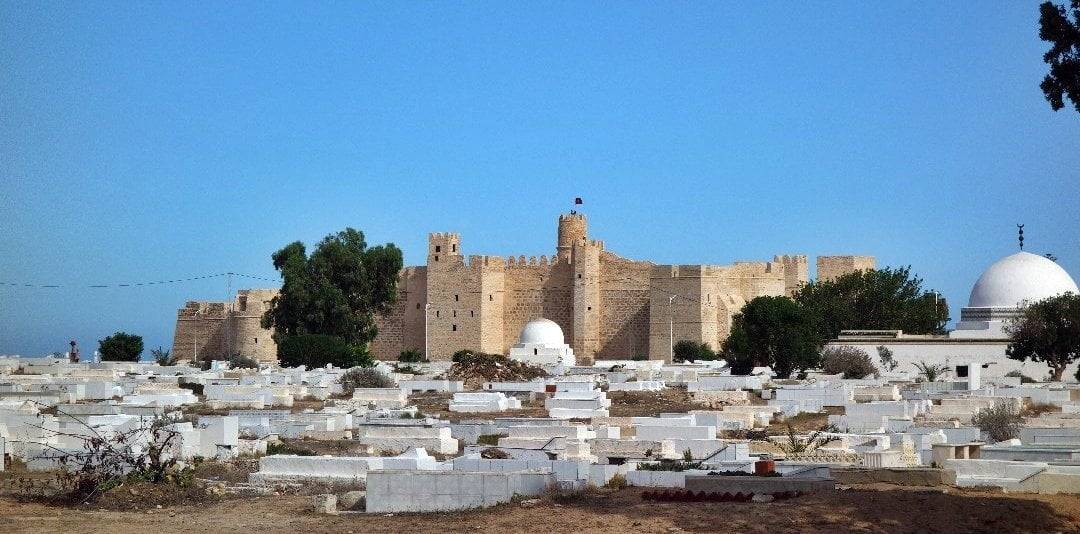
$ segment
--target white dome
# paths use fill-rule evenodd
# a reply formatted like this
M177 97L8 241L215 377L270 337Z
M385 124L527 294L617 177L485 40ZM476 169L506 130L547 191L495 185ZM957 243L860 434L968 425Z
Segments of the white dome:
M524 327L520 336L519 343L524 344L542 344L550 346L559 346L564 344L564 336L560 327L554 322L548 319L541 318L529 322Z
M1045 257L1025 252L1020 252L1004 258L996 262L983 272L971 291L968 306L974 308L997 307L1016 307L1025 301L1032 302L1067 292L1080 293L1076 284L1067 272L1055 262Z

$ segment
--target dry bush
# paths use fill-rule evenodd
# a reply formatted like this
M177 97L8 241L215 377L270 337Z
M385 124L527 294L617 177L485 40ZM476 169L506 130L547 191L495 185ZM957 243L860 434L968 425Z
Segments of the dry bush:
M167 427L175 421L160 416L147 419L141 424L122 431L103 432L74 418L82 426L76 431L55 431L38 427L51 433L81 443L79 447L72 449L62 449L46 444L42 453L33 459L54 462L58 468L54 479L49 482L48 487L38 484L25 485L23 493L26 497L43 497L58 504L75 505L93 502L110 490L126 483L168 484L185 487L194 482L193 467L175 459L174 452L181 438L178 432ZM56 411L63 415L68 415L60 410Z
M878 375L879 371L865 351L854 347L829 347L822 352L822 366L825 373L833 375L840 374L845 379L859 379Z
M999 402L992 407L984 408L977 411L972 418L972 424L979 427L981 431L986 432L993 443L1017 438L1023 425L1023 418L1009 403Z
M339 381L343 388L343 392L351 396L355 389L372 388L389 388L396 387L396 383L388 376L374 368L355 367L345 372L341 377Z

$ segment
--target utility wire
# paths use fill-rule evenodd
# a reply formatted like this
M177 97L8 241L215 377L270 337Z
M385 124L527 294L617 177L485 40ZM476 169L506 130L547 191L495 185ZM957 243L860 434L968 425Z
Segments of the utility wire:
M139 282L118 283L110 284L92 284L88 285L74 284L44 284L22 283L4 281L0 281L0 286L43 289L66 288L90 288L94 289L107 288L121 288L138 287L158 285L180 283L230 276L236 276L242 278L272 282L278 282L281 280L239 273L229 272L184 278Z

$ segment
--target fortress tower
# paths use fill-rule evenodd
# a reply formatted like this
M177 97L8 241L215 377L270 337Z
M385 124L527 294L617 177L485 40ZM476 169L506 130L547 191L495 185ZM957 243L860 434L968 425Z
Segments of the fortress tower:
M808 260L806 255L776 255L773 260L774 263L778 263L782 265L785 279L785 295L791 297L804 285L809 281L808 264Z
M572 248L574 244L580 244L585 242L587 238L587 221L584 214L576 213L559 215L558 227L557 246L557 256L560 262L569 262L571 258Z
M607 249L604 242L588 238L586 215L574 212L558 216L556 256L514 256L463 255L461 236L456 233L429 233L426 265L406 266L398 275L397 300L385 315L375 315L378 332L369 349L378 360L395 360L403 350L428 351L432 360L448 360L457 351L466 349L506 355L529 323L543 318L558 325L580 364L591 364L596 360L635 358L669 359L671 344L684 340L705 343L718 350L730 331L732 317L748 302L758 296L791 295L809 280L806 255L777 255L770 261L737 261L727 265L658 265L651 262L624 258ZM270 332L258 323L275 291L271 290L244 290L231 303L190 302L178 311L173 354L190 358L198 350L199 357L240 352L270 362L277 355ZM848 272L874 267L874 258L865 256L818 257L818 278L827 280Z
M600 257L604 247L603 241L583 241L573 244L572 253L573 281L573 340L572 347L580 364L587 365L592 363L600 349L601 263Z
M874 270L876 265L875 258L871 256L844 255L842 256L817 256L817 279L820 281L826 281L833 280L847 274L859 271Z

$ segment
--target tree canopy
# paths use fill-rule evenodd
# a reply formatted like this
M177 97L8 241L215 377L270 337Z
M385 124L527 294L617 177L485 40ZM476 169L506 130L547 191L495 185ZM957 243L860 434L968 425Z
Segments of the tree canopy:
M1040 86L1047 100L1055 111L1062 109L1065 105L1065 98L1071 100L1076 110L1080 113L1080 0L1072 0L1070 8L1047 1L1040 5L1040 28L1039 35L1042 40L1051 43L1051 48L1044 54L1043 59L1050 66L1050 71L1043 80Z
M675 343L673 347L673 358L674 362L696 361L709 361L717 359L717 355L707 343L702 343L686 340L682 340Z
M813 316L820 334L824 339L835 339L842 330L865 330L898 329L914 334L943 334L949 320L947 301L936 293L923 290L921 279L911 273L909 267L887 268L854 272L830 280L812 281L794 294L794 300Z
M819 353L823 340L815 326L815 321L805 308L786 296L766 296L755 298L745 305L739 313L734 316L731 334L724 343L721 354L728 362L734 374L748 374L756 366L770 366L779 378L788 378L794 370L806 370L817 366L820 358Z
M363 232L350 228L323 238L309 257L303 243L294 241L272 255L274 267L281 273L283 281L280 293L274 297L262 319L262 327L275 329L274 338L281 352L282 342L288 337L315 334L337 337L353 347L366 350L366 346L377 334L374 313L387 313L397 297L397 277L403 265L402 252L392 243L368 248Z
M1022 311L1021 316L1008 325L1006 329L1011 339L1006 351L1009 358L1022 361L1028 360L1046 363L1052 370L1052 378L1056 381L1060 380L1066 367L1080 357L1080 295L1072 293L1065 293L1027 305Z
M120 331L99 341L99 351L102 361L113 361L134 362L138 362L144 347L142 336L127 333Z

